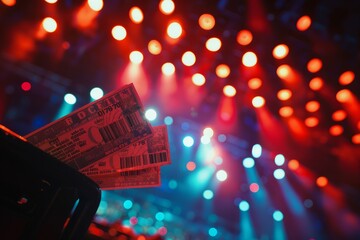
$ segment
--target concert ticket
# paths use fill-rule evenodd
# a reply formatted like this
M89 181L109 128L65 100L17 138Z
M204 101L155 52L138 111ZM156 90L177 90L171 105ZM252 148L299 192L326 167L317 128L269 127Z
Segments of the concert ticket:
M161 185L160 172L160 167L151 167L137 170L134 170L111 174L98 176L92 176L91 179L103 190L109 190L129 188L134 188L153 187Z
M167 129L167 125L162 125L153 127L153 135L145 140L141 140L128 146L128 147L122 149L97 162L91 166L81 170L82 173L90 177L92 176L108 174L151 167L164 165L171 163L169 151L169 147Z
M114 91L95 101L90 103L59 119L29 134L25 137L29 142L46 152L74 168L78 170L85 168L106 157L134 143L151 136L153 132L152 127L144 116L142 104L132 82L118 90Z

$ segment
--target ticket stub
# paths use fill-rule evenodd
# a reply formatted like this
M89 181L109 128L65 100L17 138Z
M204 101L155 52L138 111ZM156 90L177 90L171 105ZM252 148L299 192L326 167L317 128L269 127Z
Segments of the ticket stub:
M153 132L152 127L144 116L142 104L133 84L128 84L118 90L114 91L95 101L90 103L59 119L25 136L28 141L39 148L76 169L80 170L113 153L134 143L151 136Z
M129 188L138 188L151 187L160 186L161 182L160 173L160 167L151 167L147 168L122 172L98 176L94 176L90 177L102 190L109 190Z
M153 135L145 140L141 140L135 143L133 143L127 147L120 150L97 162L91 166L81 170L82 173L88 176L92 176L108 174L151 167L164 165L171 163L167 130L167 125L162 125L160 126L153 126Z

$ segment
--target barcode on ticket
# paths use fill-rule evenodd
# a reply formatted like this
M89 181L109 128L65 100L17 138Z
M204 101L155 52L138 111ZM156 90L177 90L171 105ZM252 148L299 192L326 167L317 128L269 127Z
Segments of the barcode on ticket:
M167 153L166 151L158 153L153 153L145 154L137 156L121 157L120 158L120 169L125 169L129 168L140 167L151 164L152 165L157 163L161 163L166 162L168 158Z

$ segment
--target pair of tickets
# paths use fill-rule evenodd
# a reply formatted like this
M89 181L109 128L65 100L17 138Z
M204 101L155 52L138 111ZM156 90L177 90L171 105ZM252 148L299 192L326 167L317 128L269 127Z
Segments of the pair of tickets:
M130 188L152 187L161 185L160 167L171 163L167 129L166 125L152 126L144 116L144 110L138 94L132 82L117 90L107 94L101 98L84 106L73 112L25 136L28 141L37 147L86 175L96 182L102 190Z

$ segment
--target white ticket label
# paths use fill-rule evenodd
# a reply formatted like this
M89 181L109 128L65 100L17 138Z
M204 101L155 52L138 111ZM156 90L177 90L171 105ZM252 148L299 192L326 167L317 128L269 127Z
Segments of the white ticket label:
M127 171L119 173L104 175L100 176L96 176L89 177L103 190L109 190L129 188L136 188L153 187L161 185L160 171L160 167L152 167L136 170Z
M167 130L167 125L162 125L153 127L153 135L145 140L141 140L128 146L128 147L122 149L97 162L91 166L81 170L82 173L88 176L92 176L99 175L108 174L125 171L165 165L171 163Z
M136 91L133 84L129 84L118 90L114 91L95 101L90 103L67 115L25 136L28 141L39 148L76 169L80 170L117 151L152 135L152 127L144 116L142 104Z

